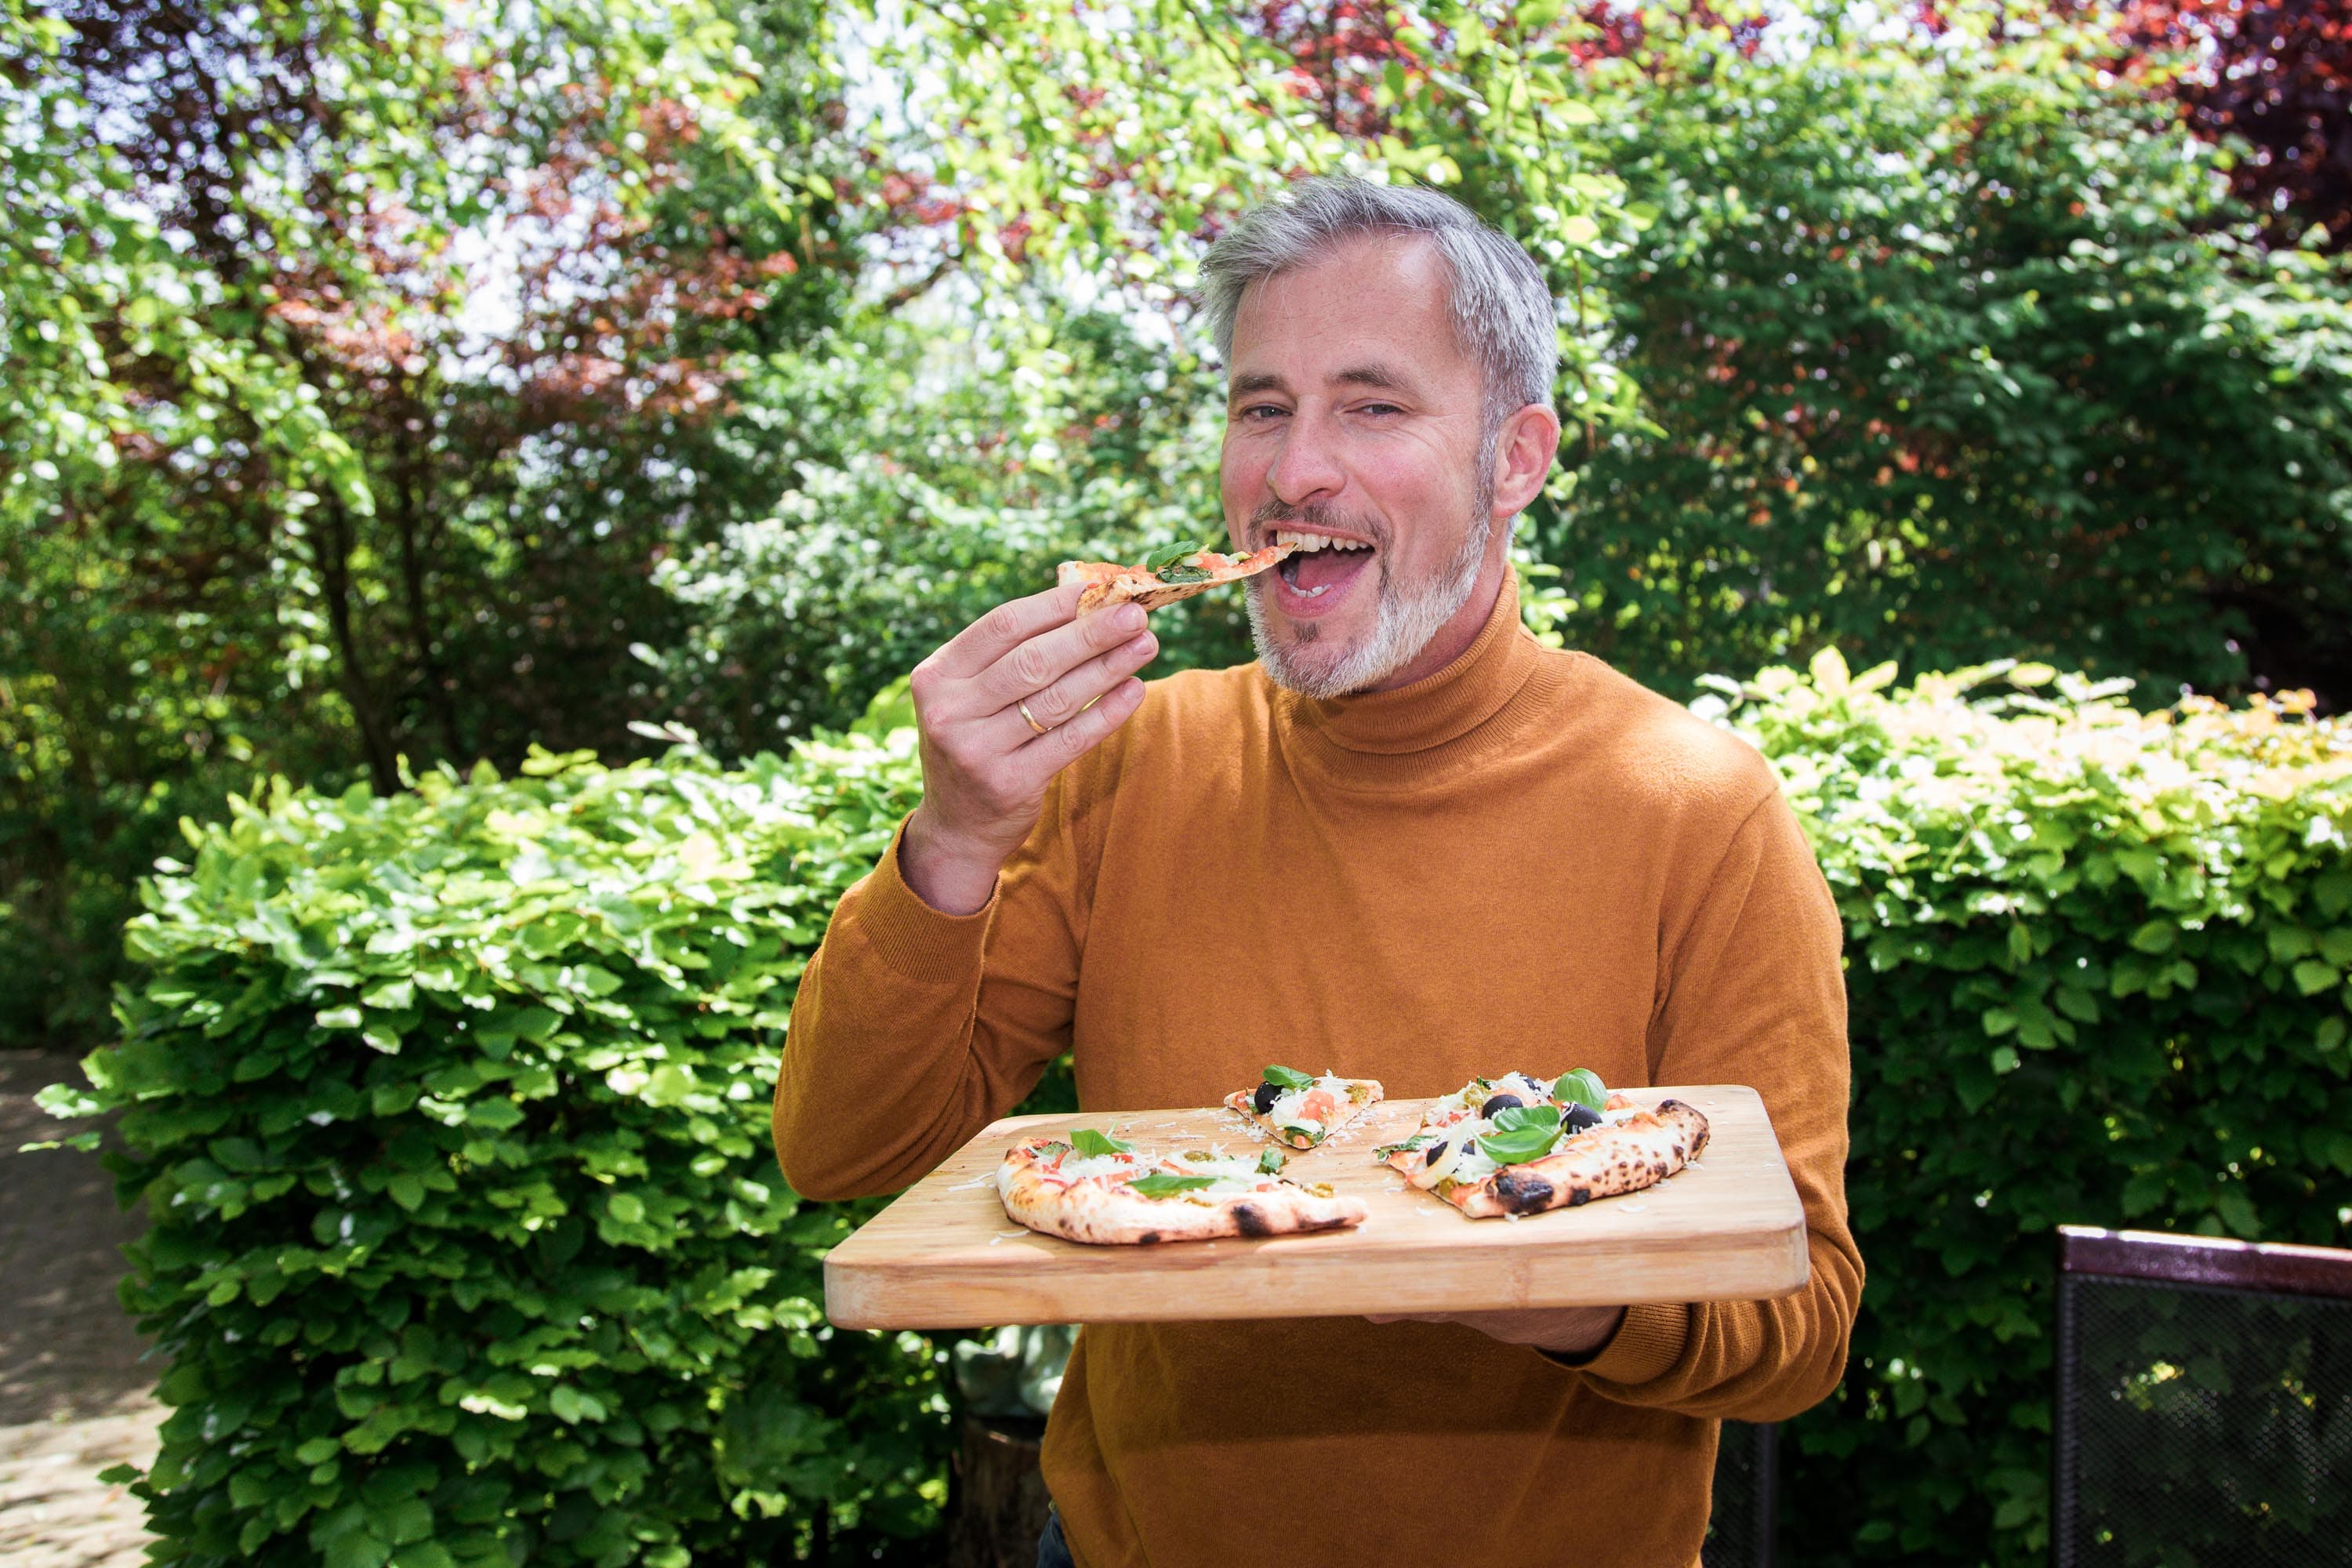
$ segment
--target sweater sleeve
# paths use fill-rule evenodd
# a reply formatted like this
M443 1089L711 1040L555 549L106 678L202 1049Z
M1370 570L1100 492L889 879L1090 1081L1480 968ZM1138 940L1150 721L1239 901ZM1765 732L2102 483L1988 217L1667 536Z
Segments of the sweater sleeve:
M1057 779L1037 827L1001 873L989 905L965 917L936 911L906 884L898 869L904 822L875 869L845 893L801 982L790 1017L772 1116L777 1158L790 1187L805 1197L829 1200L895 1191L925 1174L1023 1099L1069 1042L1082 931L1076 850Z
M1597 1394L1627 1405L1664 1407L1699 1416L1769 1421L1787 1418L1826 1398L1842 1378L1864 1271L1848 1224L1843 1182L1850 1073L1839 913L1795 816L1774 787L1739 826L1694 904L1664 931L1664 976L1648 1037L1653 1083L1746 1083L1760 1092L1805 1210L1811 1275L1799 1292L1774 1300L1633 1306L1615 1337L1582 1368Z

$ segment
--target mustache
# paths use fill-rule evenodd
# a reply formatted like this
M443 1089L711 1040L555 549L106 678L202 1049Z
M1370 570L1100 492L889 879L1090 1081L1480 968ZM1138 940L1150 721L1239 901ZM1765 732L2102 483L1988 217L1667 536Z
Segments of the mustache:
M1259 504L1248 519L1253 538L1262 542L1278 527L1351 534L1368 539L1378 550L1384 552L1391 541L1391 531L1379 520L1368 515L1352 515L1318 502L1297 507L1275 499Z

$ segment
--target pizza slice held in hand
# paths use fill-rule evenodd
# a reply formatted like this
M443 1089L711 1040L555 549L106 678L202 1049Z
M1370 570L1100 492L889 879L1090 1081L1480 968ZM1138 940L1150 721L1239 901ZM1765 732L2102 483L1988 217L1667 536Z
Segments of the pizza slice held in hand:
M1346 1079L1328 1071L1319 1077L1278 1065L1266 1067L1262 1080L1254 1090L1235 1091L1223 1103L1287 1145L1298 1149L1311 1149L1353 1121L1382 1099L1383 1088L1378 1080Z
M1699 1156L1710 1136L1707 1118L1696 1108L1671 1099L1645 1110L1622 1094L1611 1093L1590 1069L1576 1069L1552 1080L1516 1071L1495 1079L1479 1079L1433 1103L1415 1136L1377 1152L1416 1189L1429 1191L1473 1218L1531 1214L1642 1190L1668 1179Z
M1192 541L1150 554L1142 564L1131 566L1104 562L1065 562L1057 569L1057 585L1085 583L1076 608L1079 613L1131 601L1148 611L1185 599L1227 582L1238 581L1271 568L1294 552L1295 544L1276 544L1251 553L1231 555L1204 549Z
M1087 1128L1063 1134L1040 1133L1010 1149L997 1170L996 1187L1007 1215L1031 1229L1075 1241L1111 1245L1258 1237L1339 1229L1361 1224L1368 1211L1361 1198L1337 1195L1327 1184L1301 1184L1282 1175L1283 1155L1272 1147L1235 1156L1205 1148L1161 1157L1139 1152L1129 1143Z

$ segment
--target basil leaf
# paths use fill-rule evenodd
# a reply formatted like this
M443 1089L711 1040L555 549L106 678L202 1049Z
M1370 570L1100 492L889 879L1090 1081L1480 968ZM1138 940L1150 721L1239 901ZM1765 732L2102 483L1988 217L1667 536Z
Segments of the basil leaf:
M1079 1154L1092 1156L1132 1152L1134 1146L1130 1143L1110 1138L1092 1129L1079 1128L1071 1132L1071 1142Z
M1596 1112L1606 1110L1607 1092L1599 1076L1590 1069L1579 1068L1565 1074L1553 1085L1552 1095L1555 1100L1580 1104Z
M1264 1069L1263 1080L1274 1083L1286 1089L1302 1089L1311 1087L1317 1080L1316 1077L1282 1066L1269 1066Z
M1374 1151L1376 1158L1385 1159L1398 1152L1419 1150L1432 1142L1434 1135L1427 1132L1415 1134L1404 1142L1378 1147Z
M1258 1164L1259 1172L1267 1174L1279 1174L1285 1164L1285 1159L1280 1150L1268 1144L1262 1151Z
M1205 548L1201 542L1186 541L1153 552L1147 556L1143 564L1148 570L1156 574L1183 558L1199 552Z
M1525 1129L1539 1128L1555 1131L1561 1124L1563 1118L1559 1108L1549 1105L1531 1106L1507 1107L1498 1111L1492 1120L1492 1125L1497 1132L1511 1133Z
M1038 1158L1045 1159L1068 1152L1072 1147L1067 1142L1054 1141L1039 1145L1036 1152Z
M1318 1142L1324 1134L1322 1130L1297 1124L1280 1124L1280 1131L1287 1134L1293 1134Z
M1170 1197L1181 1193L1207 1188L1213 1184L1213 1178L1205 1176L1177 1176L1166 1173L1155 1172L1126 1184L1130 1190L1148 1198L1157 1199Z
M1498 1131L1483 1136L1478 1141L1478 1148L1498 1164L1509 1165L1532 1161L1550 1152L1559 1137L1558 1126L1530 1125L1508 1131Z
M1170 584L1178 584L1208 581L1213 574L1202 567L1180 564L1173 564L1159 569L1154 574L1158 580Z

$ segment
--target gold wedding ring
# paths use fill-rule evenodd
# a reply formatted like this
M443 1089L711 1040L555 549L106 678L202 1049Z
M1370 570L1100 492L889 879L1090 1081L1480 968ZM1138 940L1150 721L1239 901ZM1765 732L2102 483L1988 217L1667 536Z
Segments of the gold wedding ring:
M1024 700L1016 701L1016 708L1022 717L1031 729L1040 737L1048 733L1051 727L1040 724L1028 709Z

